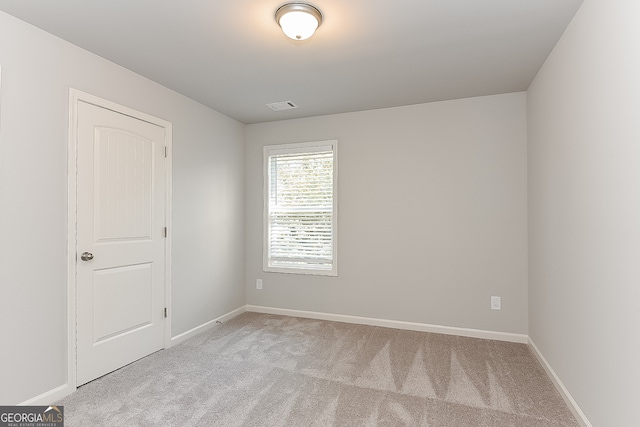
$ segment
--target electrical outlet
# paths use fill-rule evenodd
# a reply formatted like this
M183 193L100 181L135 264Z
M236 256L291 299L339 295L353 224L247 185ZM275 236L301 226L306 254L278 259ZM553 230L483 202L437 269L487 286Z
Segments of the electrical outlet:
M256 282L256 289L261 290L263 287L262 279L257 279Z
M501 310L501 297L497 296L492 296L491 299L491 309L494 310Z

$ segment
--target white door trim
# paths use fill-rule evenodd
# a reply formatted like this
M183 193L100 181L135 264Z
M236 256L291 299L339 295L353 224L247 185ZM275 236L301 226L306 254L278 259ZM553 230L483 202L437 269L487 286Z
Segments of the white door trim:
M76 367L77 363L76 352L76 342L77 332L76 328L77 306L76 293L77 283L76 250L77 228L77 124L78 103L82 101L120 113L165 128L165 145L167 149L167 155L165 169L166 190L165 199L165 221L168 231L165 241L165 306L169 312L164 324L164 348L169 348L171 344L171 280L172 192L172 123L75 89L69 88L69 129L68 152L68 232L67 257L68 261L67 272L67 357L68 361L67 374L67 385L72 393L77 388Z

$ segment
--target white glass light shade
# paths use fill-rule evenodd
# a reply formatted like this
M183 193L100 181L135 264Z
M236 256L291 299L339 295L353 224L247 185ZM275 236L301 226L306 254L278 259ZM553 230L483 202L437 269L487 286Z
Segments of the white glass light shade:
M281 17L279 23L284 33L290 38L296 40L305 40L313 35L318 26L317 20L312 16L304 12L289 12Z
M282 6L276 12L276 20L285 34L290 38L296 40L305 40L312 36L322 21L322 15L318 9L310 5L302 3L290 3Z

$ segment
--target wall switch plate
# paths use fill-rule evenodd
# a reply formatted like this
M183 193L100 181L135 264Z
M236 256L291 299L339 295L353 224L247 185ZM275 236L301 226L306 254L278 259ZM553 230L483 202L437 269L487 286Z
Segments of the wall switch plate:
M491 309L494 310L501 310L501 297L497 296L492 296L491 299Z
M261 290L263 287L262 279L257 279L256 282L256 289Z

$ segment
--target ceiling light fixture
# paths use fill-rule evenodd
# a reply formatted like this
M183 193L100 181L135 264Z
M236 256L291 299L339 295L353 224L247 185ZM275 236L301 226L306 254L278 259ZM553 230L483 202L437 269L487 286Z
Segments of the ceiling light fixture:
M283 5L276 10L275 17L276 21L288 37L295 40L305 40L312 36L316 30L322 23L322 15L319 9L309 4L303 3L288 3Z

